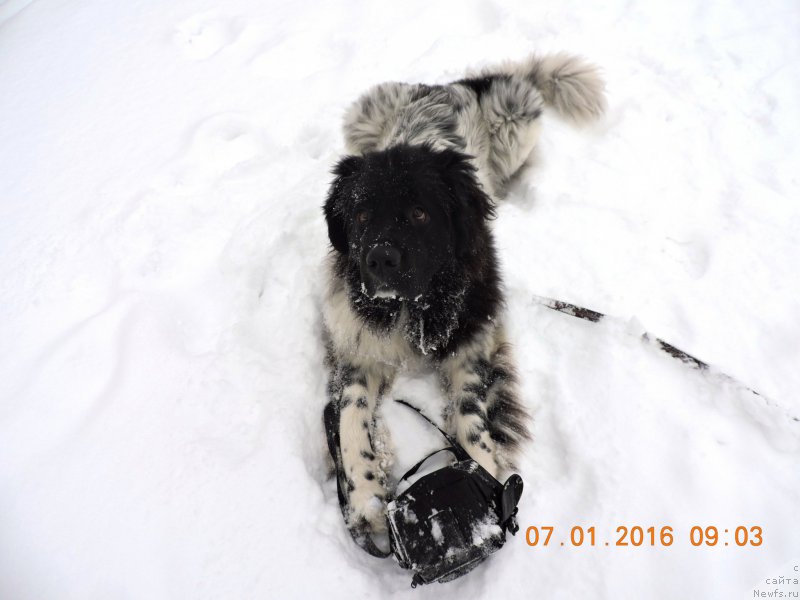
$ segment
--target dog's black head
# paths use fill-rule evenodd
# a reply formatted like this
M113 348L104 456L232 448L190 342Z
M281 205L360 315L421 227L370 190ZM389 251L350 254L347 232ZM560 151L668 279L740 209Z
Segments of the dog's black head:
M435 150L428 146L397 145L383 151L343 158L333 171L336 177L330 189L324 208L331 244L348 262L351 284L357 284L360 293L371 299L418 299L425 296L440 272L472 272L489 242L485 221L493 214L492 204L475 177L474 169L466 155L450 150Z

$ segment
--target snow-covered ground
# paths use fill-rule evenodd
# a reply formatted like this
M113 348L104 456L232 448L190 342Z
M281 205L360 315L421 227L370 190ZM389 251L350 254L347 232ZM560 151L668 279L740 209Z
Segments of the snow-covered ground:
M800 586L768 584L800 565L800 85L800 5L795 0L628 2L498 0L347 2L7 0L0 4L0 596L3 600L117 598L752 598L755 590L800 593ZM319 336L320 264L328 245L320 209L332 165L342 150L340 120L344 107L369 85L386 80L440 82L459 77L466 67L557 49L581 53L604 67L611 109L601 124L577 131L548 113L533 166L515 185L494 223L509 296L508 311L535 437L520 467L526 486L520 509L520 524L556 527L550 546L532 548L520 534L480 569L455 582L411 591L409 574L356 548L343 527L333 484L326 477L321 419L325 385ZM694 371L639 340L648 329L763 394L758 397L723 378ZM417 419L391 407L401 463L437 442ZM615 547L617 526L673 527L672 547ZM547 309L533 302L534 295L556 297L620 317L597 326ZM718 545L693 548L688 534L694 525L719 527ZM762 527L763 545L738 548L732 538L736 526ZM596 527L597 547L570 547L569 530ZM409 380L403 393L421 405L434 400L425 381Z

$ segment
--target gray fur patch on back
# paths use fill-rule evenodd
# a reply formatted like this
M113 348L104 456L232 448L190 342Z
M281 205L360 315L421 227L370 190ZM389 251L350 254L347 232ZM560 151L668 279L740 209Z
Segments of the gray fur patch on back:
M477 75L488 80L487 88L479 94L467 84L431 85L390 82L374 86L351 105L344 118L344 132L348 153L357 154L382 150L397 144L429 144L435 148L456 150L471 156L480 181L488 194L497 195L526 161L537 141L539 116L546 105L553 108L562 116L577 122L599 117L605 109L604 85L596 67L579 57L566 54L555 54L542 57L533 56L521 61L483 69Z

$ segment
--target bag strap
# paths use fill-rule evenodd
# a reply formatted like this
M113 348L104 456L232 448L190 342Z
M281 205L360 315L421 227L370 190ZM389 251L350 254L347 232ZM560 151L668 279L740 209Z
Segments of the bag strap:
M441 452L446 451L450 451L455 455L456 453L454 447L445 447L433 451L423 458L417 463L410 468L400 479L398 483L405 480L414 475L425 462L433 456Z
M448 434L437 425L433 420L428 417L417 407L402 399L395 399L395 401L417 412L421 417L438 430L441 434L450 444L450 448L443 448L432 453L423 459L412 468L415 472L421 465L424 462L434 454L442 450L451 450L459 461L472 459L467 452L458 442L454 437ZM412 471L405 475L408 476L413 475Z

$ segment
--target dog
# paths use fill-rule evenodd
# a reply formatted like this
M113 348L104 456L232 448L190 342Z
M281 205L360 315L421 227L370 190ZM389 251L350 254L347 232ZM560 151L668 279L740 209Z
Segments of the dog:
M343 124L348 155L339 160L323 207L331 248L328 265L329 285L322 303L330 404L338 414L339 476L346 484L339 496L353 537L385 532L391 454L378 409L400 370L423 367L436 370L445 400L442 409L444 426L482 467L495 477L512 468L520 448L530 437L528 415L519 397L515 364L503 324L503 292L489 221L510 179L526 163L536 143L542 111L550 108L569 121L584 122L598 118L605 110L604 86L596 67L573 55L555 54L484 69L447 85L384 83L369 90L347 110Z

